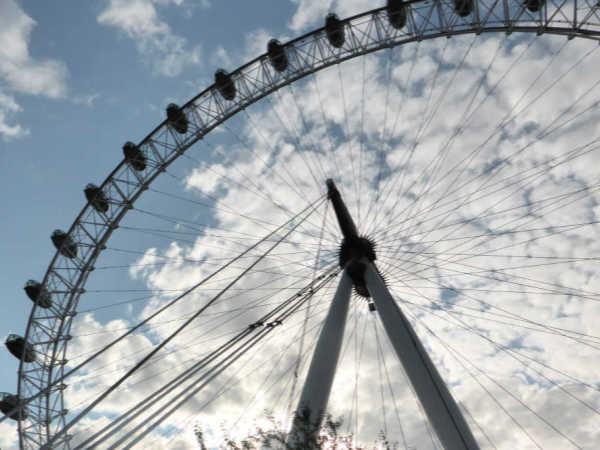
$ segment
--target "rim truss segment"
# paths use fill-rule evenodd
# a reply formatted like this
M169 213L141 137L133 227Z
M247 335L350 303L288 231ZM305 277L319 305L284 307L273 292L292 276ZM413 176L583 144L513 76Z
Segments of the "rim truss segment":
M19 367L18 397L26 399L45 389L46 394L30 403L28 422L19 421L19 439L22 448L37 448L65 424L65 411L62 395L65 386L62 381L70 329L83 288L98 256L121 220L154 179L185 151L210 131L246 107L284 86L328 66L374 51L416 41L460 34L490 32L524 32L545 33L600 40L600 11L595 2L588 0L570 2L549 0L536 12L528 11L525 2L513 0L474 0L472 13L465 17L459 16L452 0L440 0L427 3L416 1L407 1L407 19L405 28L398 30L389 23L385 7L369 11L344 20L346 36L344 44L339 49L328 42L324 27L284 44L289 63L284 71L279 72L271 65L267 52L232 72L231 76L237 90L237 96L231 101L225 100L213 85L188 102L182 109L189 123L186 133L178 133L165 120L138 145L148 161L147 168L138 172L123 161L113 170L100 187L108 200L108 208L105 212L97 210L88 202L67 232L78 246L77 258L69 259L57 251L41 283L52 295L55 304L48 310L33 306L24 336L41 356L36 362L25 364L22 360ZM61 443L68 447L68 437Z

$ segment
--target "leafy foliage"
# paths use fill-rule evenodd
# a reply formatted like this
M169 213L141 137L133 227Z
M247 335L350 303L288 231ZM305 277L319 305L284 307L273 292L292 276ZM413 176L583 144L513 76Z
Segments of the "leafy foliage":
M223 442L218 445L218 450L256 450L263 449L286 450L394 450L398 449L398 443L390 443L387 439L385 434L382 430L377 441L370 446L358 446L353 443L353 433L344 434L340 432L342 424L342 419L335 420L329 415L325 416L320 426L310 422L308 413L304 410L304 413L296 416L295 421L299 427L296 436L291 438L281 422L277 421L271 413L265 414L269 424L266 428L257 426L254 432L241 440L232 439L224 428L223 431ZM194 430L200 450L208 450L204 437L204 432L200 425L196 425Z

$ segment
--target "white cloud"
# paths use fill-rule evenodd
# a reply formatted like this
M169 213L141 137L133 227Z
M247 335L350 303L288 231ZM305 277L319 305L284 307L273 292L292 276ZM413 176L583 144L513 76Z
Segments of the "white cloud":
M472 51L457 79L451 78L472 38L453 40L445 51L445 41L423 43L420 58L412 77L413 90L404 91L403 84L411 66L412 49L397 50L391 85L393 98L386 114L386 55L365 60L367 89L363 98L363 59L344 63L340 80L337 66L318 73L319 100L311 81L296 83L295 96L283 89L251 112L252 124L245 122L244 135L250 149L240 149L238 154L257 155L252 166L243 156L233 166L268 188L264 192L298 208L300 197L285 181L314 194L321 188L313 183L311 172L321 178L316 161L321 151L329 156L321 161L326 175L337 175L335 161L345 166L344 188L351 210L356 213L358 202L350 178L357 168L348 167L351 153L356 164L361 144L370 152L363 155L362 204L368 204L373 193L365 186L378 174L373 151L378 147L385 115L388 127L402 107L395 135L402 143L384 142L387 162L405 174L416 196L428 186L425 175L435 152L443 148L461 116L471 117L445 157L445 171L480 144L509 110L535 74L541 71L547 59L524 64L513 70L490 99L478 106L525 46L502 50L486 80L486 84L468 110L469 98L498 46L498 39L484 40ZM437 229L436 224L460 223L475 217L479 222L467 223L451 235L455 239L483 233L488 228L498 230L520 230L529 220L539 227L586 220L595 204L589 193L583 201L570 203L568 220L563 206L555 215L540 209L541 217L529 216L521 205L523 195L507 195L519 187L529 187L527 179L512 187L504 180L498 193L474 183L468 190L454 190L457 183L485 168L499 156L507 157L525 145L530 151L503 170L501 179L513 180L526 169L543 168L542 161L564 154L566 149L589 140L597 133L593 122L574 132L563 131L539 142L539 130L572 105L573 90L581 87L572 78L519 114L513 126L505 126L505 133L490 140L483 152L475 157L462 176L443 178L429 198L443 200L444 209L434 208L437 219L411 225L423 229L422 234L414 236L413 246L435 243L436 255L410 264L411 256L380 250L380 264L388 274L396 273L395 286L403 297L424 306L440 300L439 282L459 290L452 316L426 313L421 317L436 334L469 356L472 362L532 407L542 417L557 425L568 434L573 425L564 426L549 404L560 401L560 394L538 372L562 384L569 380L540 366L529 368L485 340L462 330L443 318L462 318L457 312L481 311L480 298L495 306L542 323L557 323L575 330L591 330L588 319L598 314L595 304L582 300L581 308L568 301L551 302L539 286L519 292L511 282L526 283L522 276L546 283L578 287L588 279L581 265L508 270L524 262L517 259L480 257L463 262L445 262L444 253L478 251L491 254L506 246L516 246L512 254L522 253L571 255L574 239L584 239L584 231L523 245L518 242L542 236L549 231L527 233L443 242L449 227ZM520 343L517 351L560 369L569 366L569 373L588 383L597 383L597 377L586 364L598 350L563 341L564 337L524 331L514 326L494 326L483 313L467 323L500 344ZM490 415L475 397L485 396L488 408L498 408L440 344L419 329L443 374L499 448L527 448L531 444L523 434L502 432L516 425L499 410ZM534 180L532 202L576 189L577 183L594 183L595 175L573 164L592 162L591 156L550 172L555 175ZM492 383L492 393L547 447L563 447L566 442ZM257 217L282 217L278 208L228 182L222 205L235 205L245 214ZM332 410L343 414L349 404L354 384L352 365L341 365L333 395ZM410 199L398 198L393 194L380 204L378 229L394 226L393 217L411 205ZM590 46L579 41L553 72L553 77L539 81L533 88L541 91ZM593 442L598 437L586 431L594 413L579 410L570 402L574 416L579 411L586 418L571 436L579 443ZM416 415L404 418L410 445L420 444L427 434ZM217 211L220 227L260 234L250 223ZM200 184L211 193L216 182L206 166L195 170L187 182ZM379 395L376 381L373 387L362 385L360 405L371 405ZM358 428L363 436L375 436L380 422L369 423L367 412ZM372 360L361 365L361 378L378 380L376 363ZM408 167L401 167L421 125L424 131ZM404 264L417 291L403 288L402 281L407 275L387 264ZM456 209L458 195L484 193L482 200L468 203ZM403 379L394 388L403 405L412 400ZM170 270L150 279L164 287L178 277ZM567 305L576 310L569 322L559 320L557 308ZM441 63L446 68L439 73L431 103L427 100L433 77ZM591 59L584 74L586 87L594 82ZM197 240L192 251L206 251L209 238ZM373 356L377 350L369 340L363 353ZM541 124L539 129L524 127L524 119ZM505 211L503 215L478 218L488 212ZM298 103L307 124L303 124L294 102ZM492 297L478 294L477 290L492 290ZM286 126L291 123L300 131L288 133ZM577 244L577 255L591 253ZM340 130L330 135L324 125ZM367 118L361 119L362 100ZM359 129L366 133L362 144ZM489 279L490 275L500 277L497 282ZM427 211L426 202L417 211ZM237 151L230 149L234 162ZM596 313L583 312L592 307Z
M18 440L17 433L17 428L13 421L5 421L0 424L0 444L2 449L11 450L16 449Z
M8 118L14 114L14 113L22 111L22 108L18 105L13 97L5 94L0 91L0 135L6 141L27 135L29 134L29 130L25 129L19 124L9 125Z
M324 19L332 4L333 4L333 0L329 0L316 2L309 0L292 0L292 2L298 6L289 26L294 31L300 31L305 29L310 26L314 26L319 20L324 23Z
M534 446L496 401L546 448L563 448L566 441L504 391L503 387L583 446L599 441L595 413L548 382L548 378L597 409L600 396L566 375L597 386L597 335L599 277L594 269L600 244L599 230L588 226L553 236L552 227L588 219L599 201L595 190L553 205L547 199L596 184L596 154L592 152L551 168L554 161L598 134L598 111L590 110L578 126L547 136L540 134L561 112L572 118L595 100L596 95L569 111L577 92L595 82L597 61L591 58L577 73L561 82L502 128L498 126L547 61L547 48L534 44L532 60L511 70L490 98L486 97L523 49L523 45L503 46L490 73L484 72L499 43L514 44L518 37L480 38L454 77L473 37L469 36L395 48L388 80L388 51L331 67L279 91L231 120L229 132L203 138L212 152L192 168L187 157L168 171L185 175L175 184L188 199L205 201L209 193L217 208L207 208L169 198L162 206L178 218L175 224L137 217L146 229L174 228L141 250L144 256L124 261L135 281L154 293L136 317L107 319L79 314L72 334L99 333L87 339L77 336L69 346L74 355L104 344L109 335L150 314L290 216L281 206L296 212L324 191L323 178L333 175L361 229L369 231L378 243L378 263L446 380L498 448L529 448ZM171 343L165 357L138 373L121 393L104 404L102 413L117 413L159 387L223 341L223 333L239 332L311 279L323 219L317 216L269 257ZM369 313L363 300L352 301L343 355L329 405L333 414L343 416L360 440L371 442L386 421L392 440L400 440L399 418L411 447L432 448L418 408L400 366L379 327L380 348L374 333L377 315ZM304 314L292 316L259 348L176 412L169 424L188 435L192 424L200 421L215 440L221 423L241 436L266 409L276 409L281 418L287 411ZM67 391L71 408L109 384L131 362L165 337L244 269L253 258L246 258L164 313L154 328L140 332L99 361ZM532 99L590 48L590 44L573 39L560 62L526 94ZM322 261L336 265L339 233L330 207L321 250ZM306 347L310 350L334 288L315 294ZM378 175L382 162L386 162L377 210L365 213L375 196L372 182ZM143 201L160 211L160 198L148 190ZM421 55L406 87L417 45ZM510 155L495 177L488 169ZM465 357L457 361L445 347L448 343ZM438 153L446 148L439 172L433 169ZM308 355L299 371L299 383L305 377ZM390 376L389 384L378 355L384 357ZM591 259L556 263L554 257ZM543 36L552 49L563 42ZM140 28L162 29L158 20ZM200 228L189 224L201 221L213 224ZM464 159L484 141L482 151ZM562 373L526 359L532 357ZM251 254L255 257L267 248L266 244ZM436 72L436 88L428 101ZM219 397L221 385L231 388ZM485 443L485 437L475 428L476 436ZM391 396L399 406L397 416Z
M191 8L198 6L203 9L209 9L212 5L210 0L153 0L155 4L162 5L166 5L173 4L179 6L187 6Z
M211 58L212 62L215 67L232 68L234 67L234 63L231 56L227 50L223 46L218 46L214 52Z
M37 61L30 56L28 47L31 32L36 23L31 17L27 16L14 0L9 0L2 3L0 7L0 57L3 63L0 67L0 76L13 90L34 95L43 95L52 98L59 98L64 96L66 92L66 85L67 69L63 63L55 60L50 60Z
M73 103L78 104L84 105L90 107L92 107L98 98L100 98L100 94L96 93L91 93L93 94L79 95L72 98Z
M193 188L197 189L201 192L209 194L213 194L216 190L223 179L223 175L222 174L226 172L226 168L222 165L219 164L208 167L205 165L199 168L195 168L190 176L186 179L187 189L191 189Z
M285 35L279 36L272 35L267 29L259 28L246 33L244 40L244 45L231 51L219 46L213 52L211 56L211 62L217 67L224 68L228 72L266 52L268 43L271 39L275 38L283 42L289 41L290 37Z
M336 14L341 18L345 18L372 9L385 5L383 1L374 2L371 0L325 0L321 1L305 0L291 0L297 7L289 25L290 29L296 32L305 31L311 28L316 28L324 25L326 16L330 11Z
M37 95L55 99L64 97L67 91L66 82L68 72L64 63L53 59L38 60L32 57L29 52L30 34L37 22L28 16L14 0L7 0L0 3L0 66L0 136L6 140L17 138L26 135L30 132L19 124L10 124L15 113L22 111L14 97L5 92L14 92L22 94Z
M131 39L135 41L138 51L145 57L150 57L152 61L152 66L156 73L166 76L178 76L187 66L200 64L201 60L201 49L199 45L189 47L186 39L172 32L168 24L161 19L152 0L109 0L107 6L99 15L97 19L100 24L116 28L120 30ZM160 2L165 5L172 3L178 6L182 5L183 1L167 2Z
M245 44L244 54L241 55L241 58L246 61L266 52L268 42L274 37L267 29L258 29L252 31L247 34L245 39L246 45ZM284 42L289 39L285 37L279 37L280 41Z

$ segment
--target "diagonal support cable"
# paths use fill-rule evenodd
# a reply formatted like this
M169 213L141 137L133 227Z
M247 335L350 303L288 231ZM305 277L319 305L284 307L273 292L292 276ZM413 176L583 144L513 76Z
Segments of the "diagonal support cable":
M87 448L92 444L97 445L108 438L101 436L109 432L114 434L166 396L216 359L253 333L254 328L246 328L187 369L170 381L122 414L112 422L78 445L75 450ZM257 322L266 322L277 314L283 314L290 305L294 308L304 304L313 294L327 284L336 273L334 269L330 269L320 278L318 283L312 282L308 285L269 312L263 315Z
M111 393L149 360L202 313L222 296L225 292L251 270L269 254L274 249L292 233L294 232L299 225L304 221L300 220L280 239L276 242L252 264L237 277L232 281L228 285L187 320L174 332L149 353L108 389L97 398L74 418L60 431L53 436L41 449L51 449L54 442L62 436L72 427L84 417ZM303 210L303 212L312 207L312 209L305 219L316 210L317 205L313 204Z
M238 255L193 286L181 294L139 323L117 338L112 341L62 376L34 395L19 402L19 405L0 418L0 423L34 400L44 395L49 394L54 387L59 385L68 377L77 372L89 363L122 340L143 326L183 298L233 264L244 257L250 252L260 245L268 240L311 208L316 208L318 203L323 199L321 198L310 205L294 216Z

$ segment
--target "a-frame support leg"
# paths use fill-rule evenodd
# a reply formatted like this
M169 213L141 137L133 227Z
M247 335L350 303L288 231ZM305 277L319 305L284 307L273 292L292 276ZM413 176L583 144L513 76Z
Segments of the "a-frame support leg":
M311 362L308 374L303 388L291 431L288 437L288 444L293 448L312 448L310 447L303 447L304 443L310 443L315 441L325 412L341 349L352 286L352 280L344 269L335 295L319 337Z
M364 276L367 287L377 308L378 313L389 338L420 401L444 448L450 450L466 449L471 450L479 448L461 412L408 320L395 301L372 263L366 262Z

